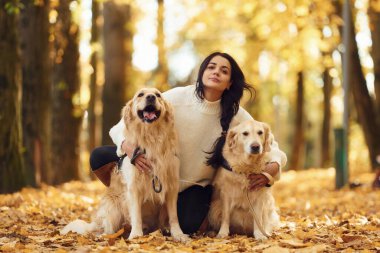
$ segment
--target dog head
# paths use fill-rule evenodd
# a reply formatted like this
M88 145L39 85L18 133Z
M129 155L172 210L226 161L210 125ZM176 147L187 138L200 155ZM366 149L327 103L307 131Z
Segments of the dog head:
M130 122L136 119L140 119L142 123L146 123L150 124L160 120L163 117L167 117L170 109L166 101L162 97L160 91L154 88L143 88L138 91L134 96L132 100L128 102L124 108L122 113L125 121Z
M236 126L229 130L227 135L226 140L227 151L231 153L237 154L241 154L243 153L248 156L254 156L262 154L265 152L269 152L272 139L270 132L270 127L265 123L253 120L249 120L242 123Z

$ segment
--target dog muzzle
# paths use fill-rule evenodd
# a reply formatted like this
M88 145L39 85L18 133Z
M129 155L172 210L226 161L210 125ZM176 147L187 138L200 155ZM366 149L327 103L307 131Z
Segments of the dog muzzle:
M140 119L144 122L151 123L155 121L160 118L161 111L157 109L155 105L149 104L151 105L147 105L143 110L138 110L138 115Z

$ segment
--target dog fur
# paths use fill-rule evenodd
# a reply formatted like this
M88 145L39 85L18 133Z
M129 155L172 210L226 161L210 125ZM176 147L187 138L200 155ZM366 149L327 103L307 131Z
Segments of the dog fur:
M253 120L249 120L239 124L228 131L225 144L223 148L223 156L232 168L232 172L223 168L219 168L213 181L214 189L209 215L209 221L212 228L217 230L219 229L218 237L222 238L228 236L230 232L238 234L254 235L255 239L266 239L265 234L271 234L274 228L278 227L280 222L275 207L275 202L270 188L264 187L256 191L249 191L247 175L253 173L259 173L263 172L265 165L269 160L268 153L271 148L271 142L274 140L269 127L267 124ZM264 234L259 230L259 224L253 219L253 215L250 209L250 202L251 203L255 214L264 229Z
M130 157L125 157L119 172L116 167L111 177L111 184L101 202L98 210L92 222L88 224L77 220L65 227L61 233L66 233L76 226L81 229L75 229L76 232L95 232L110 234L115 232L121 227L126 224L131 226L129 240L143 235L143 227L153 230L163 225L162 217L168 217L171 235L176 240L185 241L189 238L182 231L179 225L177 214L177 200L179 188L179 165L177 137L174 126L173 111L172 107L161 97L161 93L155 88L145 88L137 92L132 100L127 103L122 112L122 116L126 126L125 139L130 145L145 151L145 156L151 163L151 173L143 173L130 163ZM158 193L153 190L153 177L157 177L157 181L162 187L162 191ZM168 216L162 215L162 211L166 212Z

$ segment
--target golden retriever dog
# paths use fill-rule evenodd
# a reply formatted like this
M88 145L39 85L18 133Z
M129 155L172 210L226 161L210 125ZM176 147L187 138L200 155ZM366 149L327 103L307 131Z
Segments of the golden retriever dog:
M228 236L230 232L238 234L254 235L255 239L266 239L279 224L279 216L276 211L274 198L271 193L271 188L265 187L256 191L250 191L248 188L249 182L246 175L253 173L262 173L269 159L268 155L273 137L267 124L253 120L249 120L241 123L228 131L222 154L227 162L227 169L220 167L213 181L214 189L209 215L209 221L212 228L217 230L219 229L218 237L222 238Z
M109 234L115 232L125 224L130 225L131 229L129 240L143 235L143 227L153 230L163 225L159 218L167 217L170 229L171 235L175 240L186 241L189 237L183 233L179 225L177 214L177 200L179 188L179 165L177 135L174 128L173 109L161 96L160 92L153 88L144 88L137 92L132 100L127 103L122 112L122 116L126 126L125 139L131 146L136 147L134 157L143 152L151 164L151 170L148 174L140 171L133 165L133 158L125 157L119 169L115 168L111 178L111 184L100 204L92 223L88 224L78 220L66 226L60 233L66 233L71 230L82 233L95 231ZM161 215L162 209L167 215Z

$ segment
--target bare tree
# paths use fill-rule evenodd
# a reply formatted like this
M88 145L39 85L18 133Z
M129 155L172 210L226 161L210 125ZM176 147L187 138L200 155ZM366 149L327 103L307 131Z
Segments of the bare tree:
M7 193L17 191L26 185L22 154L22 141L21 118L21 94L22 90L21 85L21 68L19 46L18 21L18 6L9 6L15 3L11 2L6 5L5 1L0 1L0 57L1 61L0 68L0 159L0 193Z
M292 154L289 166L289 168L297 170L303 168L304 153L305 145L305 135L304 130L305 126L304 121L305 123L304 116L304 78L301 70L298 74L297 88L296 109L295 128L293 138L293 145L291 154Z
M164 0L157 0L158 7L157 10L157 37L156 41L158 49L158 65L153 74L154 78L155 85L159 90L164 91L168 89L169 87L168 81L169 77L169 72L166 55L165 39L164 26L164 15L165 9L164 4Z
M324 97L323 102L323 117L321 139L321 151L320 149L321 159L320 158L321 163L320 166L325 167L329 166L331 162L330 147L331 120L331 104L330 99L331 101L332 87L332 79L329 73L330 68L326 67L323 73L323 93Z
M357 43L355 39L355 32L353 19L351 10L350 15L350 34L351 39L350 52L351 59L349 68L350 80L349 85L360 124L362 128L364 136L368 148L372 169L377 167L376 157L380 152L380 131L377 130L380 129L380 111L376 109L376 104L378 105L379 96L376 96L376 102L370 95L360 60ZM374 32L380 28L373 26L372 32L373 40L372 52L375 68L375 80L378 80L379 73L379 69L376 65L379 58L378 56L379 52L379 36ZM334 1L337 15L341 15L342 11L342 6L340 1ZM375 81L375 92L379 92L380 88L378 82ZM376 22L373 16L371 16L371 23ZM342 30L340 28L341 37L343 37ZM379 22L377 18L377 25L379 26Z
M104 41L105 83L103 93L103 109L102 142L104 144L110 144L111 140L108 134L110 128L120 120L120 113L122 108L130 97L131 92L127 90L131 87L130 81L132 73L132 41L133 37L132 20L132 7L130 4L126 4L114 1L109 1L104 4Z
M370 2L369 15L370 19L370 23L372 42L372 47L371 54L374 64L374 68L375 82L374 84L376 99L375 103L376 105L377 116L378 124L380 124L380 14L380 10L376 10L374 6L376 1L372 0Z
M351 53L350 51L351 57L352 70L350 73L351 76L349 84L353 95L355 107L358 115L359 121L363 131L366 143L368 147L372 168L376 168L376 157L380 152L380 130L379 116L380 112L377 112L375 105L376 103L370 94L367 86L359 56L358 47L355 37L355 30L351 28ZM379 52L379 41L374 37L372 52ZM351 19L351 27L354 27L352 17ZM380 57L374 56L375 61ZM379 75L379 73L375 73L375 77ZM379 71L378 66L375 70ZM378 35L374 36L378 38ZM379 100L378 96L376 99Z
M71 0L61 0L57 8L58 15L55 27L55 61L54 66L53 89L52 140L52 168L54 171L54 179L48 183L57 184L80 178L79 177L78 169L79 165L79 136L83 112L78 103L79 99L80 80L79 77L79 47L78 43L79 27L73 20L70 8Z
M88 109L88 137L89 135L88 147L90 151L96 147L100 145L101 139L101 124L100 120L101 120L98 110L100 102L101 104L100 88L98 84L99 75L98 71L99 59L99 50L100 20L100 3L95 0L92 3L92 17L91 40L91 46L93 50L91 56L90 63L92 67L93 71L90 78L90 99Z
M51 63L49 55L50 51L49 34L49 20L50 0L45 0L36 5L33 1L23 0L24 7L21 12L21 20L20 24L21 36L22 63L23 85L23 96L22 111L24 148L25 148L24 158L28 181L32 185L40 185L41 180L47 182L51 181L52 175L52 171L50 167L50 134L51 116L50 112L51 104Z

